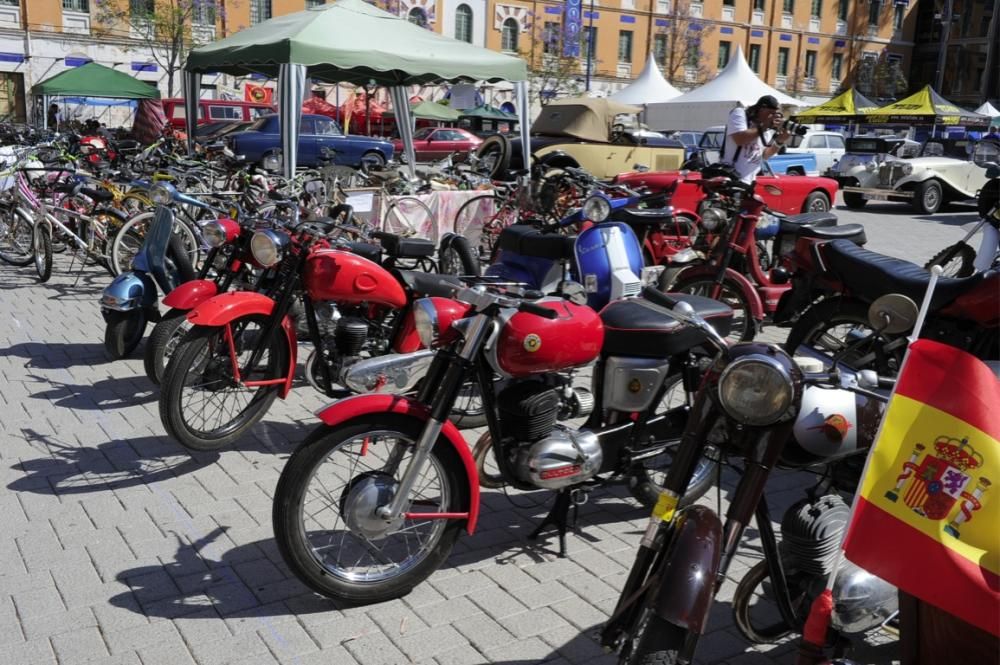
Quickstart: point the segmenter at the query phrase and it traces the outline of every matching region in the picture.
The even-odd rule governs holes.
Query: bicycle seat
[[[574,255],[575,237],[543,232],[531,225],[525,224],[515,224],[501,230],[498,240],[498,247],[502,250],[514,252],[523,256],[551,259],[555,260],[572,259]]]
[[[931,274],[919,265],[864,249],[847,240],[836,240],[825,245],[822,254],[831,271],[854,293],[867,301],[873,301],[880,296],[891,293],[899,293],[910,298],[918,305],[923,301]],[[981,282],[983,272],[966,278],[939,278],[932,297],[931,310],[938,310]]]
[[[783,217],[779,217],[780,223],[780,232],[785,233],[799,233],[804,226],[808,226],[825,228],[837,226],[838,222],[836,215],[830,212],[809,212]]]
[[[385,232],[376,232],[371,235],[380,241],[382,247],[388,255],[394,258],[424,258],[432,256],[435,252],[435,245],[429,240],[418,238],[404,238],[396,234]]]

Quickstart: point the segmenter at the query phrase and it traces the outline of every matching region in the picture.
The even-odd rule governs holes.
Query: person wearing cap
[[[764,95],[753,105],[745,109],[739,105],[730,112],[726,127],[721,161],[734,167],[743,182],[752,183],[762,167],[763,161],[777,153],[790,137],[789,132],[782,130],[773,136],[781,119],[777,98],[771,95]]]

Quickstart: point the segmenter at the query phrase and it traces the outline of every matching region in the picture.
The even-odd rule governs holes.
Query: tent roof
[[[942,97],[929,84],[918,92],[906,98],[866,114],[866,121],[876,123],[930,123],[948,125],[985,126],[989,124],[989,117],[964,110]]]
[[[1000,117],[1000,110],[997,109],[988,101],[974,111],[979,114],[988,116],[992,118]]]
[[[683,94],[664,79],[652,53],[651,53],[642,72],[634,81],[621,90],[609,96],[609,99],[626,104],[642,104],[666,102]]]
[[[412,117],[419,119],[442,121],[443,122],[452,122],[456,120],[461,116],[465,114],[442,104],[430,101],[420,101],[418,96],[410,99],[411,107],[410,112]],[[385,115],[394,115],[393,110],[388,110]],[[415,104],[414,99],[418,100]]]
[[[516,120],[517,116],[487,104],[484,104],[475,108],[460,111],[459,114],[462,117],[475,117],[502,120]]]
[[[773,95],[781,105],[806,106],[804,102],[779,91],[763,82],[748,65],[743,54],[742,47],[738,45],[735,53],[731,57],[728,64],[714,79],[691,91],[669,100],[666,104],[704,102],[739,102],[747,106],[753,105],[762,95]]]
[[[161,96],[157,88],[134,78],[130,75],[96,63],[91,62],[63,72],[33,86],[33,93],[37,95],[95,97],[121,99],[157,99]]]
[[[607,142],[616,114],[636,114],[643,110],[639,107],[627,105],[605,98],[567,98],[552,101],[544,107],[532,125],[530,132],[554,136],[566,136],[586,141]]]
[[[850,120],[877,109],[878,105],[866,98],[853,87],[840,95],[824,103],[794,114],[797,120],[809,122],[834,122]]]
[[[362,0],[339,0],[333,3],[270,19],[218,41],[192,50],[185,65],[185,70],[200,73],[219,72],[236,75],[260,73],[276,79],[281,63],[306,65],[308,77],[328,82],[374,83],[387,86],[421,84],[445,80],[523,81],[528,79],[526,62],[519,58],[501,54],[438,34],[375,7]]]

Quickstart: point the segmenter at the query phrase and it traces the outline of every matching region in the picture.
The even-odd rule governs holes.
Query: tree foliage
[[[666,23],[663,25],[656,25],[653,39],[654,54],[665,78],[674,85],[697,85],[705,81],[712,72],[710,63],[706,61],[706,51],[701,48],[701,41],[714,31],[714,27],[691,15],[692,8],[690,0],[671,0],[667,14],[657,14],[655,18]]]
[[[536,23],[529,26],[530,39],[521,41],[527,42],[520,50],[520,55],[529,65],[530,82],[529,80],[530,98],[540,100],[543,104],[552,98],[577,96],[582,93],[584,71],[582,66],[583,60],[579,55],[567,55],[568,52],[585,52],[586,46],[577,44],[580,48],[566,50],[567,45],[561,23],[551,22],[540,24]]]

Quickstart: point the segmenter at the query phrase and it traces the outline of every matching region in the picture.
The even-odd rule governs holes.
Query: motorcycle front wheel
[[[126,312],[110,311],[105,314],[106,326],[104,344],[106,352],[112,360],[118,360],[126,357],[132,353],[142,341],[147,321],[146,312],[141,307]]]
[[[170,309],[152,329],[144,351],[144,367],[146,374],[150,381],[157,385],[161,383],[167,364],[185,332],[183,326],[186,322],[187,310]]]
[[[292,454],[282,472],[274,496],[272,519],[276,542],[286,563],[297,577],[315,591],[330,598],[365,604],[403,597],[445,562],[466,520],[461,519],[406,517],[413,514],[458,513],[469,509],[468,481],[456,450],[441,436],[435,443],[413,488],[402,517],[388,524],[374,515],[375,509],[390,502],[411,459],[425,423],[419,419],[393,414],[375,414],[351,420],[335,427],[320,427]]]
[[[653,613],[641,629],[640,633],[635,639],[636,644],[632,651],[619,660],[619,665],[677,665],[679,661],[679,654],[685,643],[688,631],[666,621]]]
[[[259,361],[251,368],[249,364],[254,348],[268,321],[266,316],[252,315],[232,321],[228,326],[231,331],[232,346],[226,333],[227,326],[198,326],[190,330],[179,343],[164,373],[159,402],[160,416],[168,434],[187,448],[195,450],[215,450],[236,441],[261,419],[277,395],[281,384],[269,382],[283,378],[288,370],[287,342],[279,326],[272,334]],[[232,355],[240,372],[240,381],[235,381]],[[267,385],[246,385],[250,383],[267,381]]]

